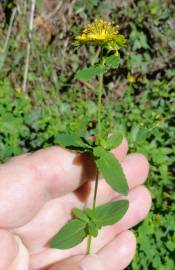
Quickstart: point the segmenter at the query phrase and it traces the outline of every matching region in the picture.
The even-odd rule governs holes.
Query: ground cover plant
[[[56,4],[51,0],[52,7],[47,0],[43,9],[42,1],[37,1],[37,8],[35,18],[35,30],[33,34],[27,92],[22,92],[23,74],[23,69],[25,61],[27,40],[27,20],[30,8],[25,1],[2,1],[0,7],[0,131],[0,157],[1,163],[12,156],[25,152],[33,151],[56,143],[56,134],[68,131],[66,130],[84,132],[88,126],[87,135],[93,137],[95,133],[97,109],[96,104],[97,84],[95,80],[88,82],[75,79],[75,74],[80,66],[84,66],[88,59],[95,63],[94,54],[94,49],[83,47],[79,49],[72,46],[72,39],[86,24],[97,16],[114,21],[120,25],[120,32],[128,38],[127,47],[121,50],[121,64],[117,70],[109,70],[105,77],[104,86],[103,102],[108,105],[102,113],[102,120],[108,118],[104,125],[110,132],[117,125],[125,134],[129,141],[130,150],[144,153],[150,161],[150,173],[147,185],[151,191],[153,198],[152,211],[144,222],[134,229],[137,237],[138,244],[136,257],[128,269],[138,270],[143,269],[170,270],[175,268],[174,255],[175,246],[174,195],[174,136],[175,132],[174,123],[175,97],[174,88],[175,60],[174,42],[175,38],[174,27],[175,23],[174,18],[175,9],[172,1],[100,1],[96,0],[86,1],[77,0],[63,3],[55,14],[51,14]],[[17,8],[5,54],[3,49],[6,40],[10,21],[15,6]],[[85,115],[89,116],[87,118],[81,117]]]

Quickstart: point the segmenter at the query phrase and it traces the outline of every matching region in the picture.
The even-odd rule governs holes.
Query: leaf
[[[90,224],[89,222],[87,226],[88,228],[88,232],[91,236],[96,237],[98,234],[98,228],[96,224],[92,222],[90,222]]]
[[[85,67],[84,69],[78,71],[76,75],[76,78],[80,80],[89,80],[96,76],[97,75],[99,75],[105,72],[105,67],[101,66],[93,66],[89,67]]]
[[[55,138],[55,143],[56,143],[62,146],[67,147],[79,147],[83,148],[87,149],[85,148],[90,148],[90,146],[84,142],[80,136],[76,134],[58,134]]]
[[[127,40],[125,39],[124,35],[117,35],[116,40],[115,39],[116,44],[119,48],[122,47],[124,47]]]
[[[93,209],[88,208],[87,207],[84,211],[89,218],[94,222],[95,222],[95,214]]]
[[[129,205],[129,201],[127,200],[119,200],[121,201],[116,201],[102,205],[96,208],[95,213],[96,211],[96,222],[98,226],[106,226],[115,224],[117,222],[124,216],[128,209]]]
[[[85,230],[86,224],[83,222],[77,219],[75,219],[71,221],[64,226],[62,228],[58,233],[59,234],[55,235],[51,242],[51,247],[54,248],[63,249],[67,249],[73,247],[82,242],[83,239],[85,238],[87,234]]]
[[[97,167],[102,174],[106,181],[115,191],[120,193],[124,195],[127,195],[128,193],[128,185],[122,168],[119,162],[115,156],[111,153],[103,149],[103,148],[99,146],[93,149],[93,155],[95,156],[95,160]]]
[[[106,149],[109,150],[113,149],[120,145],[123,139],[123,137],[122,133],[118,132],[119,131],[114,131],[112,135],[107,138],[106,145]]]
[[[86,214],[79,209],[77,208],[73,208],[72,211],[78,219],[79,219],[87,223],[89,222],[89,219]]]
[[[106,65],[113,69],[117,68],[119,65],[120,61],[120,57],[115,55],[111,55],[111,56],[105,58]]]

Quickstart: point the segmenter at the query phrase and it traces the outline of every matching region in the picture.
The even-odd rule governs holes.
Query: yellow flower
[[[115,23],[111,21],[104,21],[100,19],[101,20],[96,20],[92,23],[88,25],[87,26],[83,31],[83,33],[75,38],[76,42],[76,44],[81,45],[81,44],[90,43],[95,45],[99,45],[106,48],[109,51],[114,50],[116,55],[118,55],[118,51],[120,47],[124,46],[126,42],[125,36],[118,34],[120,32],[118,31],[119,27],[118,25],[115,25]]]
[[[136,81],[141,80],[141,75],[140,77],[141,74],[137,72],[138,73],[130,74],[132,73],[128,73],[127,78],[127,79],[130,84],[134,84]]]
[[[129,72],[127,77],[128,81],[128,82],[132,84],[135,83],[136,79],[136,77],[135,76],[130,74]]]

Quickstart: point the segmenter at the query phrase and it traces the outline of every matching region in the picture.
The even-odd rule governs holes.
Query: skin
[[[96,269],[101,270],[120,270],[125,269],[132,259],[135,253],[136,245],[136,240],[134,234],[128,230],[143,220],[149,211],[151,206],[151,197],[149,192],[143,185],[148,175],[149,167],[148,162],[142,154],[135,153],[127,155],[128,147],[127,141],[124,139],[120,146],[113,151],[122,164],[129,185],[130,191],[128,197],[130,204],[128,211],[124,217],[116,225],[104,227],[100,232],[97,238],[93,239],[92,246],[92,255],[84,256],[86,249],[86,238],[80,245],[68,250],[63,250],[51,249],[48,242],[71,217],[71,208],[78,207],[91,206],[94,188],[95,166],[92,157],[88,154],[76,154],[59,147],[52,147],[29,154],[16,157],[11,159],[0,167],[0,249],[1,255],[0,266],[0,270],[69,270],[92,270]],[[103,179],[100,179],[97,200],[97,204],[101,204],[113,200],[117,200],[121,197],[108,186]]]

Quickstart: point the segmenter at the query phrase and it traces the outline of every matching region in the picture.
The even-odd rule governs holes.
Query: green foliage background
[[[87,62],[94,61],[93,57],[95,49],[82,47],[81,49],[74,48],[72,44],[73,36],[79,33],[86,23],[96,18],[112,19],[120,25],[121,33],[126,35],[128,40],[127,47],[120,52],[122,60],[119,69],[108,73],[105,79],[105,93],[103,97],[104,104],[108,104],[103,114],[104,119],[108,118],[106,125],[109,131],[115,126],[124,131],[129,142],[130,151],[137,151],[145,154],[150,161],[150,173],[147,185],[152,194],[153,200],[152,211],[143,223],[134,229],[138,242],[137,254],[128,270],[175,270],[174,256],[175,248],[175,196],[174,192],[175,188],[173,176],[175,169],[175,147],[174,143],[175,125],[174,113],[175,109],[175,22],[175,6],[171,0],[133,1],[127,0],[123,1],[99,0],[76,0],[72,8],[71,14],[66,15],[63,21],[57,28],[50,41],[45,46],[41,41],[38,34],[34,33],[30,63],[28,93],[23,93],[21,89],[26,49],[26,33],[27,25],[25,12],[20,0],[17,14],[9,42],[8,50],[5,55],[5,61],[0,71],[0,161],[3,162],[12,156],[31,151],[54,144],[55,137],[60,131],[73,130],[78,130],[84,133],[87,125],[89,134],[93,134],[96,124],[97,107],[95,102],[97,82],[84,83],[76,80],[74,76],[79,66],[83,66]],[[4,55],[3,49],[8,27],[8,19],[3,12],[4,5],[0,4],[0,17],[4,16],[3,20],[0,19],[0,63]],[[41,6],[41,1],[37,1],[37,14],[39,17]],[[8,1],[8,13],[13,7],[13,1]],[[132,74],[133,82],[129,79],[128,74]]]

